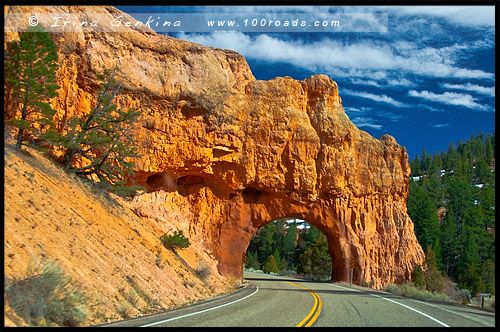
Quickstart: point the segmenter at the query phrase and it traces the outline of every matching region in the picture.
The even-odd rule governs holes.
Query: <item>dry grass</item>
[[[421,299],[431,300],[460,303],[462,301],[451,298],[449,294],[441,293],[435,293],[420,289],[414,286],[413,282],[407,282],[401,285],[389,284],[383,289],[388,292],[402,296]]]
[[[50,261],[46,261],[39,263],[32,261],[29,265],[26,273],[23,277],[5,278],[4,291],[6,300],[19,317],[22,317],[26,323],[32,326],[79,326],[86,322],[88,314],[86,306],[88,300],[82,288],[71,280],[58,265]]]
[[[189,215],[176,204],[184,202],[185,198],[174,193],[165,193],[166,203],[160,206],[167,214],[159,213],[157,217],[139,217],[132,212],[130,203],[118,197],[108,194],[75,176],[68,174],[41,153],[25,146],[26,153],[19,153],[10,145],[6,144],[4,152],[4,251],[4,270],[7,287],[17,291],[21,284],[16,282],[24,279],[30,257],[46,257],[58,264],[72,280],[78,280],[90,300],[87,307],[88,315],[85,325],[91,325],[182,306],[189,301],[197,301],[226,292],[226,279],[217,273],[209,276],[203,267],[196,264],[202,259],[215,270],[215,261],[211,260],[202,247],[196,243],[175,253],[163,247],[159,238],[171,227],[175,229],[190,222]],[[6,300],[4,314],[5,326],[24,326],[28,324],[50,324],[42,321],[36,322],[24,321]],[[144,194],[146,199],[140,204],[153,214],[159,205],[149,201],[150,196]],[[182,285],[186,281],[195,280],[193,287],[186,288]],[[211,283],[200,283],[202,277],[210,277]],[[168,218],[174,214],[179,214],[176,218]],[[176,200],[168,200],[172,195]]]

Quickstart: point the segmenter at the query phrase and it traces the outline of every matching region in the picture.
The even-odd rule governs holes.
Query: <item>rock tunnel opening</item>
[[[173,179],[167,172],[160,172],[147,176],[144,184],[149,193],[150,192],[162,190],[168,192],[177,191],[178,189],[176,182]],[[140,182],[136,180],[136,182]]]
[[[287,236],[290,224],[307,225],[296,233],[295,246],[290,254],[284,254],[281,247],[275,258],[275,265],[282,265],[281,271],[297,273],[301,254],[314,245],[310,240],[309,245],[298,250],[300,235],[317,228],[324,238],[323,250],[316,249],[315,255],[326,257],[325,262],[312,264],[310,269],[301,269],[302,274],[313,274],[319,272],[311,269],[316,266],[332,266],[318,279],[349,282],[351,274],[351,266],[354,265],[352,282],[359,285],[373,283],[375,288],[379,288],[388,282],[396,280],[395,272],[407,277],[396,269],[404,270],[398,260],[391,261],[391,256],[377,254],[377,248],[386,242],[387,235],[380,237],[383,231],[380,220],[390,220],[384,217],[394,211],[386,208],[380,213],[371,212],[371,205],[363,207],[369,212],[360,212],[354,202],[340,198],[329,201],[318,200],[311,202],[279,191],[252,185],[239,189],[231,189],[210,177],[196,174],[185,175],[174,178],[165,172],[152,174],[144,172],[137,175],[148,187],[150,193],[153,189],[176,191],[191,202],[202,202],[194,205],[189,209],[193,214],[193,224],[200,223],[209,229],[207,224],[215,230],[206,233],[200,232],[200,228],[191,227],[193,236],[202,238],[210,244],[210,253],[216,258],[218,272],[224,275],[242,278],[243,265],[249,267],[252,259],[257,260],[259,265],[256,269],[262,270],[269,256],[274,253],[274,247],[266,255],[251,247],[252,238],[267,227],[276,226],[277,220],[284,220],[282,236]],[[378,265],[382,258],[391,263],[388,268],[383,269]],[[368,213],[376,215],[371,219],[367,218]],[[362,233],[356,233],[362,227]]]
[[[297,276],[314,280],[332,280],[332,257],[328,249],[329,243],[326,235],[319,229],[305,220],[294,218],[281,218],[270,222],[260,227],[256,234],[251,238],[247,247],[244,262],[244,268],[248,271],[261,271],[265,273],[272,273],[293,276]]]
[[[206,182],[204,178],[200,176],[194,175],[187,175],[185,176],[179,177],[176,182],[177,187],[180,194],[185,196],[191,194],[193,194],[199,191],[199,189],[206,186]]]
[[[249,203],[258,203],[261,199],[265,198],[270,195],[265,191],[261,190],[251,187],[247,187],[243,190],[242,194],[244,202],[248,204]]]

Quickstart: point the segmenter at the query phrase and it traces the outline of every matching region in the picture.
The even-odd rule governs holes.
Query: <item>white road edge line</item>
[[[388,301],[402,306],[406,308],[424,316],[432,320],[445,327],[450,327],[450,326],[426,314],[420,311],[403,304],[387,298],[377,295],[369,293],[372,296],[380,298]],[[352,291],[361,292],[363,292],[362,291],[350,288],[340,286],[336,285],[331,285],[331,286],[340,288]]]
[[[457,312],[443,308],[440,307],[429,303],[424,302],[414,299],[414,301],[430,306],[434,308],[439,309],[446,312],[453,314],[466,319],[471,320],[484,326],[488,326],[490,325],[486,325],[481,319],[473,319],[470,317],[468,317]]]
[[[394,303],[402,306],[408,309],[418,313],[432,320],[445,327],[450,327],[450,326],[422,312],[413,308],[403,304],[387,298],[385,298],[381,296],[373,294],[370,294],[371,296],[378,297],[383,299]]]
[[[147,327],[156,325],[175,320],[195,315],[206,312],[226,306],[243,300],[257,293],[259,289],[257,285],[256,287],[257,287],[255,291],[253,293],[246,296],[240,299],[217,306],[196,312],[164,320],[144,325],[138,326],[141,327]]]

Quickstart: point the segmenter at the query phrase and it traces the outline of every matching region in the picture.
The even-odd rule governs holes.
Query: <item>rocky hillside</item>
[[[159,220],[152,217],[140,217],[135,212],[139,207],[133,201],[106,194],[78,178],[67,174],[38,151],[28,148],[20,154],[7,143],[4,154],[5,170],[4,186],[5,190],[4,227],[4,272],[7,279],[27,280],[28,264],[40,264],[51,261],[61,267],[65,273],[72,278],[71,284],[82,288],[85,293],[88,318],[83,325],[105,322],[173,308],[232,290],[237,286],[238,281],[225,279],[217,272],[215,260],[207,255],[196,242],[188,248],[175,251],[165,249],[160,240],[160,236],[181,224],[182,214],[174,210],[169,210],[170,218]],[[24,326],[27,324],[6,301],[4,318],[6,326]]]

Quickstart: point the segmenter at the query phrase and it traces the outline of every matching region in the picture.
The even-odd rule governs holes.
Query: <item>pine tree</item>
[[[8,124],[18,128],[16,148],[21,149],[25,133],[29,133],[36,138],[40,138],[46,126],[54,126],[52,119],[56,111],[50,106],[49,101],[58,94],[59,85],[57,85],[56,74],[58,63],[57,49],[48,32],[45,32],[42,24],[35,27],[30,27],[25,31],[21,33],[19,41],[12,41],[7,45],[4,66],[6,94],[9,100],[22,110],[20,115],[9,120]]]
[[[264,264],[267,260],[270,255],[272,255],[274,242],[274,236],[273,236],[275,228],[273,223],[268,223],[259,229],[255,243],[256,248],[258,253],[259,261],[260,263]]]
[[[442,271],[444,270],[444,266],[442,258],[442,253],[441,244],[439,238],[439,233],[435,238],[434,242],[431,247],[435,254],[436,258],[436,263],[439,270]]]
[[[295,252],[297,233],[297,226],[295,222],[289,224],[287,232],[283,240],[283,246],[282,253],[283,257],[287,262],[287,266],[295,265],[294,264],[295,258],[294,259]]]
[[[316,238],[314,244],[306,249],[306,250],[299,258],[299,263],[297,267],[297,272],[306,275],[310,275],[313,279],[318,280],[329,278],[330,276],[332,264],[331,263],[331,258],[328,252],[328,243],[326,237],[322,232]]]
[[[471,263],[461,274],[459,278],[459,286],[462,288],[469,289],[474,294],[480,292],[485,292],[486,287],[483,281],[475,264]]]
[[[127,178],[133,171],[133,158],[138,156],[137,149],[133,143],[132,128],[140,113],[133,109],[119,109],[113,102],[120,89],[121,84],[117,84],[113,74],[106,70],[103,75],[97,75],[103,81],[97,100],[97,105],[84,117],[73,116],[68,122],[64,131],[60,134],[54,130],[49,131],[45,137],[53,144],[63,149],[64,153],[63,163],[66,168],[82,176],[96,176],[101,184],[118,193],[129,194],[138,188],[125,186]],[[84,158],[90,162],[85,166],[75,166],[75,161]]]
[[[425,147],[422,150],[421,154],[421,158],[420,163],[421,163],[420,168],[422,172],[423,170],[423,174],[427,174],[430,166],[429,160]]]
[[[491,165],[493,160],[493,146],[492,142],[491,135],[488,135],[487,139],[486,137],[486,154],[485,158],[488,165]]]
[[[414,160],[410,160],[411,174],[413,176],[419,176],[420,174],[420,161],[419,156],[417,153]]]
[[[282,218],[277,220],[273,221],[275,227],[273,235],[273,251],[278,250],[279,254],[280,252],[280,257],[279,257],[275,255],[276,260],[278,263],[281,259],[281,255],[285,233],[285,228],[287,224],[286,219]]]
[[[459,244],[459,240],[457,234],[457,228],[454,211],[450,208],[447,212],[440,227],[440,233],[441,249],[442,259],[444,266],[445,273],[449,276],[456,276],[456,266],[457,260],[460,256]]]
[[[446,164],[446,170],[449,171],[454,170],[458,167],[459,161],[459,155],[454,144],[450,143],[448,147],[447,159]]]
[[[485,227],[489,228],[494,230],[495,226],[495,181],[493,175],[493,179],[485,183],[484,183],[483,187],[479,190],[478,197],[479,202],[480,200],[480,205],[483,211],[485,219]]]
[[[444,286],[443,278],[438,268],[435,254],[431,247],[428,245],[425,254],[425,263],[427,268],[424,274],[425,281],[427,290],[434,292],[440,292],[443,290]]]
[[[415,233],[420,244],[424,249],[428,246],[433,246],[439,235],[439,225],[435,206],[432,200],[424,189],[417,183],[411,182],[410,185],[410,194],[407,200],[408,213],[415,225]]]
[[[180,249],[189,247],[190,246],[190,242],[188,238],[184,236],[182,230],[176,230],[172,235],[168,235],[168,237],[165,233],[161,238],[161,240],[165,247],[175,250],[180,248]]]
[[[275,258],[273,255],[270,255],[266,261],[263,266],[263,272],[267,273],[271,273],[271,272],[275,273],[279,273],[279,269]]]
[[[441,182],[441,177],[434,173],[427,177],[422,180],[421,185],[422,188],[432,200],[435,209],[443,204],[444,193],[443,192]]]
[[[416,265],[412,273],[411,279],[415,286],[419,288],[425,288],[425,284],[423,272],[422,268],[420,265]]]
[[[474,178],[476,183],[480,184],[484,184],[485,183],[490,182],[490,177],[493,175],[491,174],[489,166],[485,160],[481,158],[482,159],[478,159],[475,165],[474,174]]]
[[[328,251],[328,244],[326,236],[321,232],[320,235],[316,238],[315,243],[312,248],[312,275],[319,280],[326,279],[330,278],[332,266],[331,259],[330,255]]]
[[[485,292],[495,294],[495,263],[492,259],[487,259],[483,264],[481,270],[481,279],[483,280],[485,287]]]
[[[277,266],[279,271],[281,271],[285,269],[285,267],[282,263],[281,253],[280,252],[278,247],[276,247],[275,249],[274,247],[273,253],[272,255],[274,256],[276,263]]]
[[[313,257],[312,249],[311,247],[307,247],[307,248],[304,253],[303,253],[299,256],[299,260],[297,268],[297,272],[300,274],[307,275],[311,274],[312,270],[312,255]]]
[[[465,225],[463,231],[463,245],[462,254],[458,260],[457,265],[458,273],[460,274],[467,270],[470,265],[473,264],[477,267],[481,265],[481,256],[480,252],[481,240],[476,228],[472,225]]]
[[[470,179],[465,175],[459,175],[454,173],[447,177],[445,183],[445,189],[447,193],[446,197],[447,201],[447,207],[450,208],[454,211],[458,229],[458,234],[461,234],[462,232],[464,217],[466,209],[474,205],[474,201],[472,188],[470,183]]]
[[[482,132],[476,136],[472,135],[468,141],[457,143],[458,148],[452,143],[448,146],[448,151],[441,152],[440,158],[436,158],[436,153],[430,166],[431,170],[430,174],[422,180],[417,182],[410,181],[410,191],[407,203],[409,214],[415,222],[415,232],[420,243],[430,246],[435,253],[436,266],[438,270],[442,270],[455,281],[459,281],[462,286],[474,290],[485,288],[490,289],[492,270],[491,264],[485,262],[493,262],[495,258],[495,177],[494,166],[495,150],[494,133],[486,136]],[[433,232],[428,231],[433,228],[434,222],[429,223],[432,218],[430,213],[431,209],[426,197],[430,197],[434,204],[434,209],[443,207],[445,212],[444,217],[439,224],[438,241],[431,241]],[[439,159],[441,159],[446,172],[438,175]],[[420,164],[425,164],[425,158],[421,158]]]
[[[253,270],[258,270],[260,269],[260,265],[258,261],[258,255],[255,251],[255,253],[249,252],[247,250],[247,257],[245,265],[245,267],[255,269]]]
[[[314,226],[313,225],[309,225],[309,229],[305,232],[304,233],[304,238],[306,239],[307,245],[308,246],[312,246],[315,244],[316,240],[322,233],[321,231]]]

